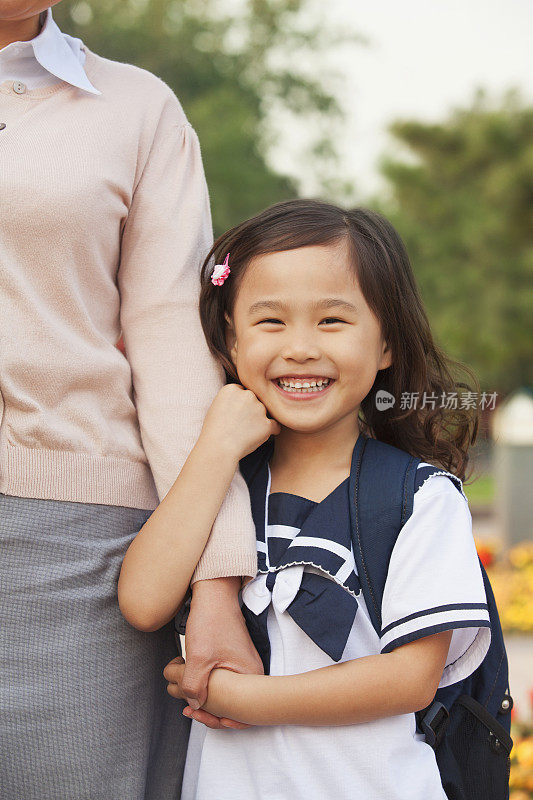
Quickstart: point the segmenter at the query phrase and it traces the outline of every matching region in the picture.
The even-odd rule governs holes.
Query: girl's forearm
[[[238,465],[238,458],[228,449],[200,436],[172,487],[132,542],[123,561],[118,587],[119,605],[124,616],[133,626],[147,631],[156,630],[173,618],[183,602],[192,576]]]
[[[413,676],[406,676],[396,657],[396,652],[386,654],[372,655],[291,676],[268,676],[241,674],[222,669],[214,669],[209,679],[208,698],[203,708],[214,715],[254,725],[298,724],[316,726],[352,724],[371,721],[379,718],[407,713],[424,708],[429,702],[428,693],[430,689]]]

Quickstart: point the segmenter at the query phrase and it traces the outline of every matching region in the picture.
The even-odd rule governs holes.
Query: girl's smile
[[[278,388],[284,397],[289,400],[307,400],[318,399],[324,396],[333,383],[334,379],[308,375],[303,376],[294,376],[288,377],[284,376],[273,381],[274,385]]]

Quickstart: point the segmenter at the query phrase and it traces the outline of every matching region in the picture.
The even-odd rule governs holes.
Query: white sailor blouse
[[[374,630],[361,589],[351,542],[348,477],[320,503],[281,491],[270,494],[270,467],[264,496],[252,495],[252,509],[264,504],[264,526],[257,526],[258,575],[242,589],[242,611],[268,675],[292,675],[368,655],[383,653],[440,629],[454,630],[439,688],[464,679],[480,665],[490,645],[490,624],[483,581],[472,534],[470,513],[459,480],[448,473],[425,478],[429,464],[420,463],[411,517],[403,526],[392,553],[383,596],[381,638]],[[239,731],[213,731],[193,722],[182,796],[184,800],[264,798],[270,800],[321,800],[325,797],[368,800],[446,800],[433,750],[417,732],[414,712],[355,725],[317,727],[292,725],[255,727]],[[254,481],[251,486],[264,486],[266,482]]]

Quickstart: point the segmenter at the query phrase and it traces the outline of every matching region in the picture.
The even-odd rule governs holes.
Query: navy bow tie
[[[319,503],[283,493],[269,495],[270,475],[268,462],[274,448],[270,440],[241,462],[241,468],[249,489],[257,539],[259,575],[242,590],[242,610],[253,642],[261,657],[266,673],[270,672],[270,646],[267,629],[268,608],[271,602],[278,612],[287,611],[297,625],[335,662],[341,659],[359,606],[356,597],[361,590],[353,555],[351,540],[351,523],[348,478]],[[267,534],[270,525],[281,526],[273,537]],[[291,537],[290,527],[299,529],[295,536]],[[283,526],[288,526],[287,537],[283,535]]]
[[[335,661],[339,662],[343,653],[357,612],[358,602],[354,596],[328,577],[311,572],[304,571],[296,593],[286,610],[298,626],[327,654]],[[263,662],[265,674],[269,674],[271,649],[267,629],[267,617],[270,604],[256,615],[243,601],[242,610],[251,638]],[[266,588],[269,593],[273,592],[275,583],[285,571],[271,572],[267,575]]]

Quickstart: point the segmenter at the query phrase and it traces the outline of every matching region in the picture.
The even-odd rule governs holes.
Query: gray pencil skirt
[[[122,618],[117,604],[116,585],[125,549],[152,512],[122,507],[14,497],[0,494],[0,795],[3,800],[176,800],[180,793],[190,722],[181,713],[183,704],[169,697],[161,670],[177,654],[172,623],[154,634],[136,631]]]

